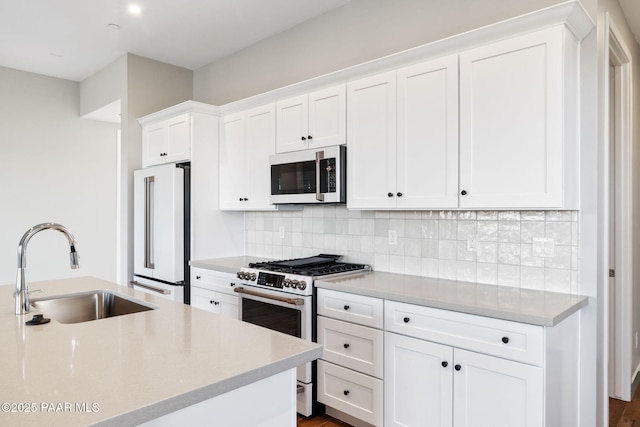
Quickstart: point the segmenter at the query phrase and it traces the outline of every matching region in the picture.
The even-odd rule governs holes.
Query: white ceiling
[[[82,81],[127,52],[193,70],[198,68],[349,2],[351,0],[0,0],[0,66],[77,81]],[[640,44],[640,0],[618,0],[631,28]],[[128,9],[133,2],[143,9],[140,15],[132,15]],[[118,30],[108,24],[117,24]]]
[[[0,66],[12,68],[81,82],[127,52],[193,70],[349,2],[348,0],[104,0],[0,0]],[[143,11],[137,16],[130,13],[128,9],[131,3],[139,5]],[[118,30],[108,24],[117,24]]]

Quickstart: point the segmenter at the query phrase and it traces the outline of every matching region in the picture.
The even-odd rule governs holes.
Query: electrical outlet
[[[391,245],[397,245],[397,234],[395,230],[389,230],[388,233],[388,243]]]
[[[477,234],[469,234],[467,238],[467,251],[473,252],[477,252],[478,250],[478,239]]]
[[[555,257],[555,241],[553,238],[533,237],[532,240],[532,255],[539,257]]]
[[[285,227],[281,225],[280,227],[279,225],[279,235],[280,239],[284,239],[285,235]]]

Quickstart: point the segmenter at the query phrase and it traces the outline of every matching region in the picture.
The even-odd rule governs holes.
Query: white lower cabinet
[[[393,333],[385,332],[385,426],[482,427],[543,427],[543,368],[502,359]]]
[[[317,397],[318,401],[349,416],[375,426],[383,426],[383,336],[382,326],[383,300],[375,298],[322,289],[318,289],[318,298],[317,340],[324,348],[322,359],[318,361],[318,386]]]
[[[239,301],[238,297],[233,290],[235,286],[235,274],[226,273],[197,268],[191,268],[191,306],[203,309],[218,314],[237,319],[239,318]]]
[[[385,400],[384,404],[385,426],[490,427],[579,427],[578,406],[578,313],[574,314],[552,328],[392,301],[385,300],[384,312],[385,337],[384,364]]]

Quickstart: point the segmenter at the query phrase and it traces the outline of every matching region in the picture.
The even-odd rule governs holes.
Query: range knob
[[[255,273],[250,273],[249,276],[249,280],[251,281],[255,281],[257,276],[256,275]]]
[[[237,275],[236,275],[238,279],[242,279],[243,273],[241,272],[237,272]]]
[[[299,283],[298,288],[301,290],[305,290],[307,286],[306,282],[303,280],[302,279]]]
[[[285,281],[283,282],[285,287],[287,287],[287,288],[291,286],[291,280],[287,278],[283,280]]]
[[[296,289],[298,288],[298,284],[299,284],[298,280],[293,280],[291,284],[292,289]]]

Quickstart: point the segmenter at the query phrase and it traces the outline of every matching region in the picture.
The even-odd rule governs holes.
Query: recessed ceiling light
[[[141,12],[141,7],[137,5],[133,4],[132,3],[129,7],[130,14],[131,13],[137,15],[139,15]]]

